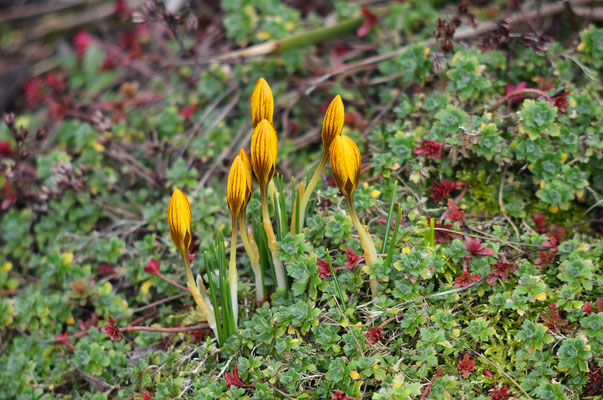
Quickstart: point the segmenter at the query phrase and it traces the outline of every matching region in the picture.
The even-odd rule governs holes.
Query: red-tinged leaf
[[[362,37],[366,36],[374,26],[378,20],[378,16],[370,11],[367,7],[362,7],[361,10],[364,16],[364,20],[362,25],[357,29],[357,36]]]

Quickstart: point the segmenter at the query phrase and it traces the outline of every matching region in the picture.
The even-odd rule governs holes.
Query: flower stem
[[[235,328],[238,324],[238,281],[236,263],[236,246],[237,242],[238,216],[232,216],[232,230],[230,247],[229,266],[229,281],[233,315],[234,316]]]
[[[370,236],[364,228],[357,216],[352,195],[350,195],[345,197],[351,219],[355,226],[357,231],[363,248],[366,265],[370,268],[377,259],[377,254],[375,246]],[[377,296],[377,282],[373,279],[369,280],[373,297]]]
[[[241,233],[241,239],[248,255],[255,275],[256,296],[256,300],[259,304],[263,298],[264,294],[263,282],[259,261],[259,251],[256,243],[252,235],[247,230],[245,213],[243,213],[239,219],[239,229]]]
[[[328,159],[328,152],[323,150],[321,158],[317,167],[314,172],[305,189],[299,207],[299,221],[295,221],[298,225],[298,230],[300,233],[303,229],[305,217],[305,213],[307,205],[312,194],[318,182],[325,167],[326,163]]]
[[[198,287],[193,275],[187,253],[182,252],[180,253],[184,264],[188,290],[192,295],[196,303],[207,321],[209,326],[213,331],[217,339],[218,337],[217,328],[213,309],[206,300],[206,296],[203,296]],[[203,292],[205,292],[205,288],[203,286]]]
[[[278,255],[276,240],[269,214],[267,198],[266,187],[264,186],[260,188],[263,225],[268,241],[268,246],[271,252],[278,287],[286,290],[286,280],[282,263]]]
[[[122,332],[140,331],[155,332],[174,333],[195,331],[207,328],[207,326],[203,325],[193,325],[195,326],[177,327],[171,328],[157,327],[137,326],[133,326],[123,327],[119,329],[121,333]]]

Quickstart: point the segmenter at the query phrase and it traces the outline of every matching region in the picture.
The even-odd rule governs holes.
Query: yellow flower
[[[186,254],[190,245],[191,239],[191,218],[192,218],[190,205],[186,196],[183,192],[176,188],[175,188],[168,206],[168,223],[172,240],[178,250],[182,254]]]
[[[248,174],[246,170],[245,165],[240,155],[235,157],[228,176],[227,193],[227,202],[230,210],[233,216],[239,215],[244,209],[251,194],[250,190],[251,186],[248,179]]]
[[[73,252],[69,251],[63,255],[63,265],[70,265],[74,258],[74,256]]]
[[[322,138],[323,148],[328,151],[333,140],[337,136],[341,135],[342,130],[344,123],[344,106],[340,95],[337,95],[331,102],[325,114],[322,126]]]
[[[336,136],[331,145],[329,153],[334,179],[343,194],[347,196],[352,194],[355,190],[358,183],[360,166],[361,162],[360,157],[360,153],[358,148],[352,139],[345,135]]]
[[[535,299],[539,301],[545,301],[547,297],[545,292],[542,292],[534,295]]]
[[[360,378],[360,377],[359,373],[355,370],[352,370],[349,374],[350,378],[354,380],[356,380]]]
[[[12,271],[13,265],[12,263],[7,261],[3,264],[2,269],[6,272]]]
[[[261,187],[265,187],[268,183],[274,174],[278,147],[278,141],[275,130],[268,120],[264,119],[255,127],[251,142],[251,162],[254,173]]]
[[[269,85],[264,78],[260,78],[256,83],[251,98],[251,105],[252,125],[254,129],[261,121],[265,119],[272,125],[273,121],[274,104],[272,92]]]
[[[149,291],[149,290],[152,285],[152,284],[151,280],[147,280],[141,285],[140,292],[144,295],[146,295]]]

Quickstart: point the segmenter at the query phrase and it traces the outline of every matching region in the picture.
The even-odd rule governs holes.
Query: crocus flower
[[[343,194],[346,196],[352,195],[355,190],[359,180],[359,174],[361,162],[360,157],[360,153],[358,148],[352,139],[345,135],[341,135],[334,138],[329,151],[331,166],[333,170],[333,176],[335,181]]]
[[[336,136],[341,135],[345,118],[344,106],[340,94],[334,97],[326,111],[323,121],[322,128],[322,137],[323,151],[328,152],[331,144]]]
[[[251,196],[251,180],[246,169],[245,164],[240,155],[237,155],[233,162],[228,176],[227,191],[227,202],[233,218],[237,218],[240,213],[243,212]]]
[[[426,155],[428,159],[437,159],[441,158],[441,155],[443,144],[429,139],[426,139],[423,145],[414,149],[413,153],[417,155]]]
[[[322,125],[322,138],[323,150],[321,158],[312,176],[304,189],[303,185],[299,190],[303,193],[299,205],[299,222],[292,218],[291,227],[291,232],[301,231],[303,228],[306,208],[312,194],[320,178],[328,160],[330,147],[334,139],[340,136],[343,128],[345,117],[344,106],[340,95],[337,95],[331,102],[325,113]]]
[[[278,139],[275,131],[271,123],[268,120],[264,119],[257,124],[254,130],[251,142],[251,163],[253,171],[260,185],[260,189],[264,191],[275,172],[275,167],[278,148]]]
[[[191,219],[192,217],[190,205],[186,196],[183,192],[176,188],[175,188],[168,206],[168,223],[172,240],[178,250],[182,254],[187,254],[190,244],[192,236],[191,233]]]
[[[353,140],[344,135],[339,135],[334,138],[329,150],[330,161],[333,173],[333,177],[343,195],[345,197],[350,217],[357,231],[364,250],[364,255],[367,267],[373,265],[377,258],[377,252],[373,241],[368,232],[360,222],[356,213],[353,198],[353,194],[358,184],[360,172],[361,158],[359,150]],[[377,296],[377,283],[374,279],[370,279],[371,291],[373,296]]]
[[[275,172],[278,147],[278,138],[270,120],[262,119],[255,127],[251,141],[251,164],[252,168],[260,187],[260,192],[263,227],[266,234],[269,248],[271,252],[278,287],[286,289],[286,279],[283,265],[279,257],[276,239],[270,218],[269,211],[267,191],[268,186]],[[265,114],[265,112],[257,109],[264,107],[265,103],[263,95],[255,99],[252,95],[252,115],[255,119],[257,114]],[[272,111],[270,111],[270,118],[272,118]]]
[[[494,254],[493,250],[484,246],[481,242],[479,238],[472,239],[465,235],[465,245],[464,249],[470,254],[465,255],[468,259],[472,256],[488,256]]]
[[[264,78],[260,78],[256,83],[251,98],[251,107],[252,125],[254,129],[263,120],[267,120],[272,126],[273,122],[274,102],[272,92],[270,87]]]

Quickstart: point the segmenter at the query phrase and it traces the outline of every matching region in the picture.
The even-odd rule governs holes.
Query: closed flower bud
[[[330,162],[332,167],[334,179],[343,194],[347,196],[351,195],[355,191],[359,179],[360,161],[360,153],[358,148],[352,139],[344,135],[339,135],[334,138],[329,150]]]
[[[252,125],[254,129],[261,121],[265,119],[272,125],[273,121],[274,104],[272,92],[269,85],[264,78],[259,78],[252,93],[251,100],[251,105]]]
[[[245,170],[246,174],[247,186],[247,195],[244,206],[245,208],[249,201],[252,194],[252,187],[253,175],[250,158],[244,149],[240,149],[239,156],[243,163]]]
[[[248,181],[248,174],[244,163],[240,155],[234,158],[228,177],[227,192],[227,200],[229,208],[233,216],[237,216],[244,210],[251,193],[250,190],[250,185]]]
[[[168,222],[172,240],[180,253],[185,254],[187,253],[191,242],[191,210],[190,205],[186,196],[183,192],[176,188],[173,193],[168,206]]]
[[[266,186],[274,174],[275,168],[278,145],[278,141],[275,130],[268,120],[263,119],[256,127],[253,133],[251,144],[251,162],[254,173],[261,187]]]
[[[322,126],[322,141],[324,150],[328,151],[333,140],[337,136],[341,135],[342,130],[344,123],[344,106],[342,101],[340,95],[337,95],[330,104],[325,114]]]

